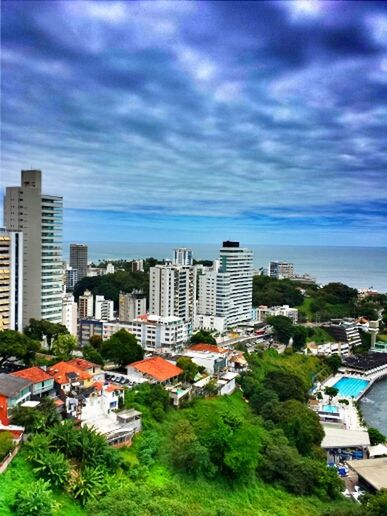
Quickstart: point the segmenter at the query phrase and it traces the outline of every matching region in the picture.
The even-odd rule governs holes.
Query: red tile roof
[[[33,367],[24,369],[10,374],[13,376],[23,378],[32,382],[33,383],[37,383],[49,380],[53,378],[52,376],[42,369],[38,367]]]
[[[84,371],[94,368],[99,367],[98,365],[91,362],[85,359],[81,358],[76,358],[69,360],[67,363],[75,366]]]
[[[160,357],[152,357],[130,364],[126,367],[132,367],[145,374],[161,382],[178,376],[183,373],[182,369],[172,364],[166,360]]]
[[[91,378],[91,375],[78,367],[68,362],[63,362],[63,361],[51,366],[47,371],[54,377],[55,381],[59,384],[66,384],[70,382],[67,377],[67,373],[76,373],[81,380],[86,380]]]
[[[227,353],[227,349],[221,348],[215,345],[208,344],[202,343],[198,343],[200,344],[195,344],[190,347],[189,349],[195,351],[203,351],[221,353]]]

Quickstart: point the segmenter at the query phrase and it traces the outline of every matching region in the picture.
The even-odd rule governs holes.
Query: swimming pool
[[[339,390],[339,396],[348,397],[352,397],[357,398],[365,389],[368,385],[370,381],[354,378],[347,377],[343,377],[332,386]]]
[[[323,411],[327,413],[332,413],[337,414],[339,411],[337,407],[333,405],[323,405]]]

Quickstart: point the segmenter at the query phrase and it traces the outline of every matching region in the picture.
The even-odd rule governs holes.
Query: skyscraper
[[[149,312],[155,315],[159,315],[163,317],[174,316],[179,317],[186,322],[192,320],[195,314],[196,300],[196,269],[193,267],[185,267],[170,265],[158,265],[150,268]]]
[[[62,293],[63,289],[62,266],[62,243],[63,201],[62,197],[42,194],[42,175],[40,170],[21,170],[21,186],[7,187],[4,203],[4,222],[7,229],[23,232],[23,325],[27,325],[31,318],[48,320],[60,324],[62,317]]]
[[[252,299],[252,252],[248,249],[239,247],[239,242],[235,242],[225,241],[220,251],[220,267],[219,271],[221,275],[222,281],[218,286],[217,297],[217,303],[223,303],[223,308],[219,309],[218,316],[225,317],[227,326],[231,326],[251,319]]]
[[[88,254],[88,246],[84,244],[70,244],[70,267],[78,270],[78,281],[87,276]]]
[[[191,249],[183,248],[176,248],[178,249],[174,249],[173,262],[174,265],[185,266],[192,266],[193,264],[193,256],[192,251]]]
[[[23,330],[22,312],[23,274],[23,234],[20,232],[11,231],[1,228],[0,231],[0,330],[10,329],[19,331]]]

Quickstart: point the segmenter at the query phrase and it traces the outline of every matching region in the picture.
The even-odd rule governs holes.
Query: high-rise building
[[[78,306],[79,318],[81,319],[85,319],[89,317],[93,317],[94,313],[94,302],[93,295],[89,290],[85,290],[83,294],[84,295],[79,296],[78,302]]]
[[[72,294],[64,294],[62,302],[62,323],[73,336],[77,336],[77,305]]]
[[[227,326],[231,326],[251,319],[252,301],[252,270],[253,259],[252,252],[248,249],[239,247],[239,242],[235,242],[225,241],[220,251],[220,280],[217,286],[217,305],[218,315],[225,318]]]
[[[95,318],[98,320],[108,321],[113,320],[114,316],[114,302],[111,300],[106,300],[103,295],[95,295]]]
[[[186,267],[170,265],[159,265],[150,268],[149,313],[164,317],[173,316],[181,318],[186,322],[193,320],[196,309],[196,269],[193,267]]]
[[[70,244],[70,267],[78,270],[78,281],[87,276],[88,254],[88,246],[84,244]]]
[[[23,235],[21,232],[11,231],[1,228],[0,231],[0,331],[10,329],[19,331],[23,330],[22,310],[23,302],[22,298],[23,288]]]
[[[294,267],[293,263],[286,262],[280,261],[271,261],[269,264],[269,276],[277,279],[281,279],[292,278],[294,275]]]
[[[178,249],[174,249],[173,259],[173,263],[174,265],[185,266],[192,266],[193,264],[193,256],[192,251],[191,249],[183,248],[176,248]]]
[[[126,293],[120,292],[119,297],[119,321],[131,321],[142,315],[146,314],[146,296],[142,290],[134,290],[130,293]]]
[[[110,262],[109,262],[106,267],[106,274],[113,274],[115,272],[115,268],[113,264]]]
[[[143,272],[144,270],[144,263],[143,259],[139,259],[137,260],[133,260],[132,263],[132,272]]]
[[[40,170],[21,170],[21,186],[7,187],[4,203],[4,222],[7,229],[23,232],[23,325],[27,325],[31,318],[48,320],[57,323],[61,323],[63,282],[62,269],[62,243],[63,201],[62,197],[46,195],[42,193],[42,175]]]
[[[68,290],[72,291],[78,281],[78,269],[75,269],[71,267],[67,267],[65,271],[65,280],[66,290]]]

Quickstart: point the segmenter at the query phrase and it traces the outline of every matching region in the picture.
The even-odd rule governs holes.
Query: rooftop
[[[75,358],[73,359],[68,361],[67,363],[75,366],[84,371],[86,371],[90,369],[101,367],[99,365],[91,362],[82,358]]]
[[[39,367],[33,367],[25,369],[12,373],[11,375],[31,381],[33,383],[43,382],[54,378],[44,370]]]
[[[330,427],[325,425],[323,426],[325,435],[321,444],[321,447],[325,449],[334,448],[343,448],[350,447],[348,448],[361,447],[366,447],[370,446],[369,436],[367,431],[359,430],[352,430]]]
[[[201,351],[217,353],[223,353],[221,354],[227,353],[227,350],[218,346],[204,343],[199,343],[191,346],[187,349],[194,351]]]
[[[382,458],[370,459],[350,461],[348,464],[352,470],[353,470],[369,484],[377,490],[387,489],[387,457]]]
[[[345,367],[349,367],[364,371],[372,370],[373,369],[387,364],[387,353],[376,353],[370,352],[366,355],[355,355],[344,358],[342,365]]]
[[[68,377],[70,376],[74,377],[74,374],[82,380],[86,380],[91,378],[90,374],[84,371],[75,365],[68,362],[63,361],[51,366],[47,371],[54,377],[55,381],[59,384],[65,384],[69,382]]]
[[[7,398],[13,398],[17,396],[20,392],[22,390],[31,385],[31,381],[21,378],[9,375],[10,374],[0,373],[0,395],[4,396]]]
[[[176,377],[183,373],[183,370],[164,359],[160,357],[152,357],[130,364],[126,367],[132,367],[143,373],[147,374],[158,381],[165,381],[172,378]]]

